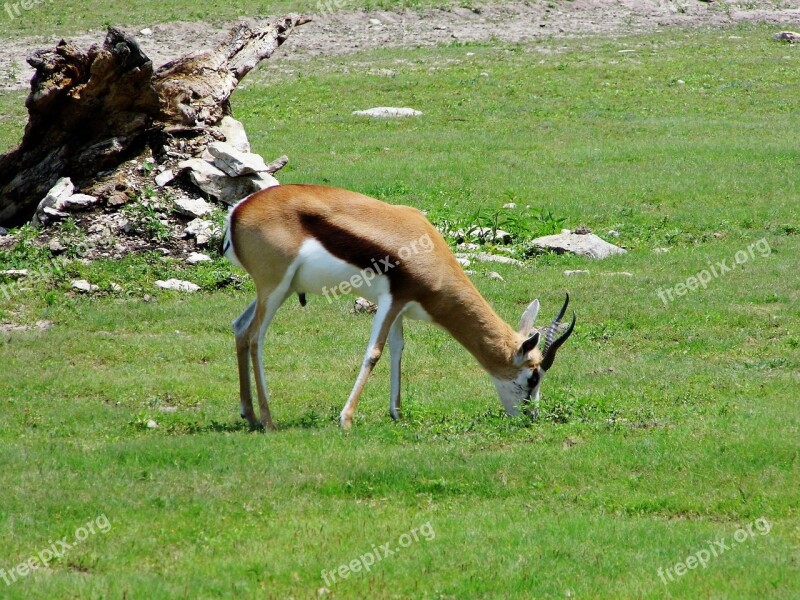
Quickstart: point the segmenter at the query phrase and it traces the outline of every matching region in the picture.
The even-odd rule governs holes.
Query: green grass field
[[[306,309],[288,301],[267,333],[265,359],[277,434],[250,432],[240,419],[231,322],[253,297],[251,284],[222,286],[234,271],[222,259],[194,269],[150,255],[84,265],[75,261],[32,290],[0,299],[0,322],[53,321],[51,330],[4,333],[0,344],[0,597],[17,598],[594,598],[795,598],[800,596],[800,485],[798,385],[800,381],[800,225],[797,134],[798,50],[770,41],[771,28],[754,26],[714,31],[667,30],[646,38],[546,41],[530,46],[455,45],[436,49],[394,50],[303,63],[302,75],[262,71],[234,96],[233,108],[264,157],[291,156],[281,182],[324,182],[425,209],[437,220],[460,221],[479,211],[502,214],[504,202],[519,204],[509,219],[535,230],[544,212],[571,229],[583,224],[630,252],[601,262],[566,256],[532,256],[525,269],[479,264],[474,281],[502,316],[514,324],[533,296],[542,299],[544,319],[555,312],[569,289],[579,323],[544,382],[540,419],[506,419],[490,382],[467,352],[440,330],[412,322],[407,329],[403,422],[388,419],[388,360],[379,364],[362,399],[353,430],[343,434],[335,422],[356,375],[368,336],[370,317],[350,315],[351,302],[312,297]],[[658,295],[719,262],[734,263],[741,250],[747,258],[701,287],[664,303]],[[2,576],[63,538],[72,545],[48,565],[5,585]],[[351,111],[377,105],[413,106],[426,114],[414,120],[376,121],[350,116]],[[0,269],[45,266],[47,255],[28,244],[0,253]],[[70,279],[120,283],[125,291],[89,298],[67,294]],[[156,292],[152,282],[169,276],[195,280],[206,289],[192,296]],[[0,141],[12,147],[22,125],[11,119],[0,121]],[[22,115],[20,95],[0,98],[0,113]],[[566,277],[567,269],[589,269],[589,274]],[[489,269],[502,273],[505,283],[487,278]]]

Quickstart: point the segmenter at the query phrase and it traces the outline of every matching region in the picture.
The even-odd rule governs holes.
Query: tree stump
[[[155,157],[168,153],[171,141],[177,138],[225,139],[216,127],[224,116],[230,114],[230,96],[244,76],[261,61],[270,57],[296,27],[311,20],[304,17],[285,17],[258,30],[246,24],[237,25],[215,49],[185,56],[169,62],[156,70],[133,37],[116,28],[110,28],[103,43],[84,51],[63,40],[53,49],[36,51],[27,61],[36,69],[26,101],[29,117],[20,147],[0,157],[0,225],[17,226],[29,221],[48,190],[62,177],[70,177],[79,189],[90,185],[100,173],[107,173],[149,148]]]

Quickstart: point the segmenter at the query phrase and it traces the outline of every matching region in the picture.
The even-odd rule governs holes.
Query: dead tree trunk
[[[256,31],[245,23],[235,27],[218,47],[211,51],[192,54],[167,63],[155,71],[151,62],[130,35],[111,27],[104,42],[85,51],[64,40],[53,49],[37,51],[27,60],[36,70],[26,102],[29,118],[20,147],[0,157],[0,224],[8,226],[20,225],[30,220],[39,202],[60,177],[70,177],[80,188],[89,184],[100,173],[114,168],[150,147],[156,156],[166,151],[168,140],[175,136],[220,138],[213,128],[230,111],[229,98],[241,79],[262,60],[269,57],[287,38],[293,28],[310,20],[302,17],[286,17]]]

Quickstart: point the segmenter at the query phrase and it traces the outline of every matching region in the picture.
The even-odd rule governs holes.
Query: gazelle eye
[[[534,371],[532,375],[528,378],[528,385],[531,390],[535,388],[539,381],[539,374],[538,370]]]

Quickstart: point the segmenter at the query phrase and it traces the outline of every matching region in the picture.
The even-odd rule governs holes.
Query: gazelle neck
[[[423,305],[435,322],[449,333],[476,358],[480,365],[493,377],[504,379],[515,375],[516,370],[512,362],[520,344],[520,336],[502,319],[501,319],[465,275],[462,281],[445,292],[439,294],[430,302]]]

